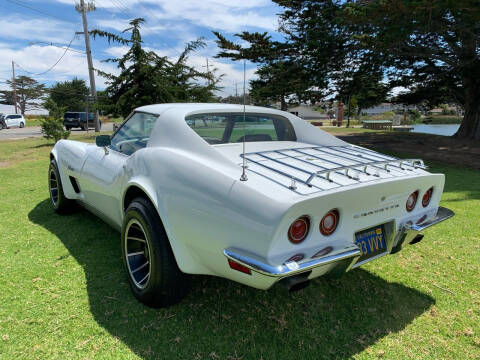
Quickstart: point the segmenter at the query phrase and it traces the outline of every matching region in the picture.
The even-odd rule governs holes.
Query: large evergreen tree
[[[47,90],[44,85],[32,78],[27,76],[20,76],[15,79],[17,101],[17,105],[19,108],[22,115],[28,110],[39,108]],[[13,80],[7,80],[7,83],[12,90],[8,90],[0,91],[0,104],[14,105],[13,86]]]
[[[52,86],[49,91],[49,98],[59,107],[64,107],[68,111],[85,111],[85,97],[89,94],[89,90],[84,80],[75,78],[70,81],[59,82]]]
[[[130,22],[131,27],[124,30],[124,34],[130,32],[130,38],[124,38],[115,34],[97,30],[91,32],[94,37],[102,37],[112,42],[130,46],[129,50],[120,58],[109,59],[105,61],[116,63],[120,71],[119,75],[109,74],[101,71],[97,72],[107,79],[108,86],[105,91],[115,104],[116,112],[126,117],[134,108],[148,104],[172,102],[208,102],[214,99],[214,92],[217,88],[218,78],[213,75],[215,71],[205,72],[199,71],[187,64],[188,54],[206,45],[201,39],[189,43],[176,61],[172,61],[165,56],[161,57],[154,52],[145,50],[142,46],[142,41],[140,29],[144,19],[138,18]]]
[[[426,99],[433,104],[449,100],[463,106],[466,113],[456,137],[480,139],[480,7],[477,0],[414,0],[385,0],[383,1],[358,1],[344,5],[345,18],[355,27],[365,49],[379,54],[383,59],[390,80],[396,84],[409,87],[412,91],[408,97],[419,101]]]

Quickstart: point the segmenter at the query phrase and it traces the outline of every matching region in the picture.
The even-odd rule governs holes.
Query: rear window
[[[242,142],[244,138],[246,142],[271,141],[296,141],[294,130],[289,120],[281,116],[266,114],[246,114],[245,121],[242,113],[223,113],[221,114],[207,113],[205,114],[198,114],[186,117],[187,124],[200,136],[210,144],[218,144]]]
[[[68,113],[68,112],[64,114],[64,118],[77,119],[80,117],[80,113]]]

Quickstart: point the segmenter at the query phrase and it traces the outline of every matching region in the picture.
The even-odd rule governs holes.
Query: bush
[[[70,136],[70,131],[64,130],[63,123],[63,119],[56,119],[52,117],[46,117],[41,120],[41,131],[44,138],[49,139],[54,139],[55,143],[62,139],[66,139]]]
[[[44,138],[49,139],[54,139],[56,142],[63,138],[63,139],[67,139],[70,135],[70,131],[64,130],[63,123],[63,116],[65,112],[66,108],[58,106],[50,97],[45,103],[44,106],[49,112],[49,117],[44,117],[41,121],[41,131]]]

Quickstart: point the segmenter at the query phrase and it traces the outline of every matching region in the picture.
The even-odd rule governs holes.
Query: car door
[[[85,161],[82,169],[81,180],[86,202],[97,210],[103,215],[116,224],[120,226],[123,216],[122,197],[125,185],[133,174],[125,172],[126,164],[130,157],[138,150],[146,146],[154,123],[158,117],[154,115],[143,113],[134,113],[119,129],[112,137],[110,146],[106,149],[92,146],[87,152]]]
[[[7,115],[5,118],[5,122],[8,128],[9,127],[14,126],[14,119],[12,119],[12,115]]]

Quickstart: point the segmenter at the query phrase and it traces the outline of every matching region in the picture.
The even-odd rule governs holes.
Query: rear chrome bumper
[[[335,265],[334,268],[340,268],[342,272],[346,272],[354,266],[361,254],[361,252],[357,245],[353,244],[351,246],[323,256],[299,263],[294,261],[285,263],[280,265],[271,265],[262,258],[247,251],[236,248],[228,248],[224,250],[224,255],[228,258],[248,268],[253,271],[270,277],[283,278],[298,274],[307,272],[319,267],[326,265]],[[389,253],[395,253],[401,250],[407,244],[413,241],[419,232],[450,218],[454,216],[454,212],[440,206],[435,217],[422,223],[413,225],[409,224],[403,225],[394,240],[392,249]],[[388,252],[381,254],[385,256]],[[376,257],[368,260],[374,260]]]
[[[439,207],[436,215],[432,218],[419,224],[415,224],[407,223],[402,225],[397,235],[395,240],[394,245],[390,253],[395,253],[399,251],[406,245],[411,243],[417,236],[419,232],[423,231],[428,228],[446,220],[454,216],[456,214],[449,209],[443,207]]]
[[[224,250],[224,255],[228,258],[247,267],[253,271],[269,276],[276,277],[285,277],[309,271],[317,267],[334,263],[337,263],[357,257],[361,254],[360,249],[355,245],[352,246],[341,251],[300,263],[294,261],[275,266],[267,263],[263,260],[252,254],[250,254],[240,249],[230,248]]]

